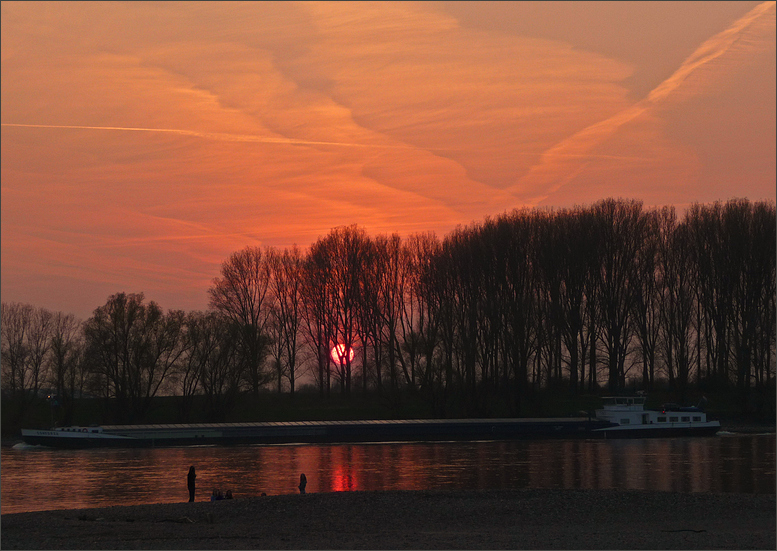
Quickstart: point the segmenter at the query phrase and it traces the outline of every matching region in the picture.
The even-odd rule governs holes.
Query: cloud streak
[[[646,102],[650,104],[654,104],[665,99],[678,89],[694,72],[725,54],[757,23],[766,18],[774,18],[776,1],[767,1],[758,5],[728,28],[707,40],[667,79],[649,93]],[[775,46],[772,41],[771,46]]]
[[[168,133],[220,141],[290,145],[318,145],[363,148],[410,150],[417,149],[408,145],[373,144],[304,140],[289,138],[279,138],[211,132],[202,132],[180,129],[127,127],[103,126],[31,124],[15,123],[2,123],[0,126],[22,128],[61,129],[143,132]],[[644,157],[620,155],[577,153],[566,153],[562,155],[571,158],[596,158],[618,160],[645,160]],[[450,152],[451,148],[426,148],[422,150],[431,151],[443,151]],[[535,156],[531,153],[520,152],[514,152],[518,156]]]
[[[408,146],[384,144],[351,143],[307,140],[288,138],[281,138],[211,132],[201,132],[182,129],[103,126],[65,125],[28,124],[16,123],[2,123],[2,126],[24,128],[59,129],[66,129],[112,131],[145,132],[168,133],[220,141],[271,144],[296,145],[317,145],[362,148],[393,149],[412,149]]]
[[[602,158],[598,154],[591,153],[593,149],[602,144],[624,126],[647,113],[657,105],[671,98],[693,75],[731,50],[753,27],[757,23],[767,18],[774,18],[776,1],[768,1],[760,4],[723,31],[708,39],[689,56],[674,73],[651,91],[646,98],[606,119],[587,127],[555,145],[543,153],[539,164],[535,165],[511,190],[517,194],[541,192],[530,197],[529,204],[537,205],[569,183],[582,172],[585,166],[575,168],[567,160],[577,158]]]

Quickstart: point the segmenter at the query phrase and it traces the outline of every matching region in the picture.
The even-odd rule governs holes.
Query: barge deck
[[[300,444],[319,443],[420,441],[462,441],[555,438],[583,438],[596,437],[595,430],[611,427],[613,423],[592,418],[549,418],[523,419],[458,419],[327,421],[138,425],[105,425],[97,427],[71,427],[48,430],[22,429],[22,437],[27,444],[69,448],[108,447],[158,447],[204,445]]]

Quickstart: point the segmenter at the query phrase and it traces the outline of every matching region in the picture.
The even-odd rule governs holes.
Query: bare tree
[[[633,335],[633,325],[630,318],[639,289],[636,284],[638,280],[638,262],[641,247],[647,236],[647,219],[642,210],[642,202],[608,199],[594,205],[595,222],[602,241],[599,276],[599,291],[598,296],[601,303],[601,315],[603,337],[608,357],[608,383],[611,390],[624,388],[626,371],[625,364],[630,341]]]
[[[375,268],[380,277],[377,279],[379,304],[378,314],[381,318],[381,325],[383,329],[380,336],[385,344],[387,352],[387,366],[393,389],[400,388],[400,368],[402,377],[402,386],[415,386],[415,374],[411,372],[403,354],[399,336],[400,326],[406,298],[405,292],[408,278],[408,267],[406,259],[403,253],[402,241],[398,234],[393,234],[388,236],[378,236],[375,240]]]
[[[2,302],[2,309],[2,349],[0,353],[0,361],[2,361],[2,384],[3,390],[13,396],[26,391],[29,386],[27,364],[28,364],[29,350],[28,338],[33,310],[33,306],[16,303],[8,303]]]
[[[734,291],[731,330],[736,369],[736,384],[742,408],[746,408],[753,384],[755,359],[763,355],[758,352],[759,333],[764,315],[774,317],[774,310],[770,312],[766,292],[773,287],[775,259],[775,208],[762,203],[751,204],[748,200],[730,200],[725,206],[723,213],[723,231],[727,242],[732,270],[731,276],[734,281]]]
[[[722,204],[719,202],[709,205],[694,204],[687,210],[685,218],[693,243],[692,250],[698,276],[698,299],[702,310],[706,344],[707,366],[706,378],[713,385],[725,384],[729,380],[730,350],[729,321],[733,312],[734,280],[731,276],[731,261],[723,244],[724,239],[721,226],[722,212]]]
[[[182,422],[189,422],[194,406],[195,398],[201,390],[202,364],[202,351],[207,345],[208,332],[207,317],[215,314],[198,311],[194,311],[186,314],[183,321],[182,344],[182,353],[171,375],[171,380],[174,394],[180,391],[179,410]]]
[[[330,352],[335,333],[333,311],[334,305],[334,299],[330,284],[331,262],[331,254],[324,242],[320,239],[310,249],[303,263],[303,281],[301,292],[303,306],[302,313],[305,337],[310,347],[315,353],[317,369],[313,374],[318,383],[321,396],[329,395],[331,387],[331,361]]]
[[[328,278],[333,307],[331,313],[334,317],[334,344],[343,345],[346,351],[342,356],[341,361],[336,365],[342,393],[350,395],[351,385],[353,355],[350,351],[358,344],[359,324],[359,308],[362,303],[363,283],[362,277],[370,246],[370,241],[364,230],[353,225],[333,229],[320,243],[327,252],[331,254],[330,258]]]
[[[205,398],[207,419],[213,422],[223,422],[235,406],[240,387],[241,375],[238,350],[239,328],[233,322],[217,312],[212,311],[195,315],[192,324],[198,334],[191,340],[192,347],[190,351],[192,365],[196,372],[199,384]]]
[[[752,260],[755,264],[754,269],[760,279],[760,298],[755,302],[756,314],[756,324],[752,357],[756,396],[756,411],[766,416],[775,417],[774,369],[775,346],[777,345],[777,311],[775,307],[777,300],[777,261],[775,257],[777,250],[776,212],[774,203],[759,202],[754,205],[752,229],[754,246]]]
[[[402,370],[407,374],[409,369],[410,384],[415,388],[424,384],[427,371],[431,368],[431,358],[434,352],[425,350],[425,337],[433,326],[429,322],[434,322],[434,317],[428,305],[424,303],[423,296],[418,292],[422,267],[427,260],[424,256],[424,247],[431,247],[434,239],[433,234],[416,234],[400,245],[401,249],[398,254],[400,290],[401,297],[398,302],[399,310],[399,331],[398,338],[402,352],[401,361],[407,363]],[[423,358],[428,358],[426,367],[421,366]]]
[[[331,387],[331,365],[335,365],[335,377],[340,382],[341,393],[350,395],[351,386],[353,351],[359,344],[360,329],[361,307],[364,303],[364,274],[370,249],[370,242],[364,230],[354,225],[336,228],[312,245],[305,261],[303,295],[306,335],[318,358],[318,379],[322,395],[325,389],[328,394]],[[344,350],[337,362],[333,362],[329,352],[336,346],[342,346]]]
[[[35,395],[49,379],[48,374],[48,355],[50,350],[54,316],[52,312],[43,308],[35,308],[32,312],[28,335],[28,360],[30,389]]]
[[[510,215],[500,219],[500,241],[505,244],[504,262],[505,266],[505,278],[502,293],[505,309],[505,358],[514,382],[514,389],[510,394],[512,410],[516,414],[520,413],[522,400],[528,391],[530,359],[536,347],[538,327],[536,321],[538,313],[538,299],[536,294],[538,271],[535,260],[538,243],[538,227],[542,214],[524,210],[514,212]]]
[[[3,390],[15,400],[17,420],[21,419],[25,414],[29,405],[36,401],[41,385],[46,379],[46,358],[50,345],[50,336],[52,314],[47,310],[17,303],[2,303],[2,350],[0,354],[2,365],[2,378]]]
[[[82,397],[85,381],[85,376],[82,359],[83,355],[83,340],[82,323],[71,314],[66,315],[58,311],[54,316],[52,323],[51,345],[50,352],[50,372],[54,389],[59,399],[59,403],[62,409],[62,424],[67,425],[71,424],[74,411],[74,399]]]
[[[412,278],[409,288],[408,306],[404,317],[404,343],[411,341],[413,346],[417,343],[423,360],[421,364],[421,389],[431,402],[433,412],[440,411],[439,396],[444,382],[442,374],[436,367],[435,357],[439,346],[440,316],[440,297],[436,290],[435,261],[440,249],[440,241],[433,232],[411,235],[406,244],[409,261],[412,267]],[[413,311],[417,312],[417,318],[412,315]]]
[[[371,379],[375,388],[381,395],[384,391],[383,368],[385,363],[384,320],[382,313],[382,307],[381,288],[383,280],[381,256],[382,252],[378,243],[381,240],[380,236],[369,243],[365,255],[365,261],[364,270],[361,277],[361,288],[358,296],[359,300],[357,311],[358,320],[357,325],[357,334],[362,346],[362,390],[365,395]]]
[[[655,377],[658,342],[660,334],[662,303],[661,283],[658,279],[661,274],[658,267],[660,246],[663,238],[662,232],[670,234],[674,230],[673,222],[675,218],[673,209],[665,209],[661,211],[655,210],[645,213],[645,231],[642,244],[637,251],[634,279],[633,323],[642,359],[642,387],[648,390],[652,390]]]
[[[281,252],[273,249],[267,251],[271,275],[270,284],[273,301],[273,320],[275,340],[274,351],[278,381],[278,391],[281,391],[281,379],[284,375],[289,381],[290,393],[294,394],[299,363],[298,358],[298,345],[302,308],[302,271],[303,259],[299,249],[296,245],[289,249],[285,249]]]
[[[474,414],[478,406],[477,387],[478,337],[480,330],[478,316],[481,292],[479,282],[481,275],[482,266],[478,264],[477,250],[479,245],[473,238],[477,228],[458,228],[443,241],[438,263],[438,274],[441,278],[437,285],[446,309],[444,320],[443,344],[446,354],[446,389],[455,390],[462,405],[469,414]]]
[[[210,306],[232,322],[239,329],[239,353],[248,386],[254,394],[258,394],[260,388],[270,380],[271,376],[264,371],[264,361],[268,352],[269,338],[267,334],[267,326],[269,315],[269,301],[267,301],[270,282],[270,274],[269,265],[261,249],[257,247],[248,247],[231,255],[229,259],[222,264],[221,277],[215,278],[208,292],[210,299]]]
[[[547,310],[548,332],[552,337],[543,339],[550,345],[550,352],[555,364],[555,377],[560,379],[562,359],[567,362],[569,377],[569,387],[574,393],[585,379],[586,354],[591,343],[591,338],[587,330],[586,315],[590,311],[587,302],[591,302],[590,283],[598,264],[598,251],[599,243],[594,229],[593,216],[590,210],[576,209],[571,211],[562,210],[552,214],[540,227],[542,231],[538,240],[537,255],[538,267],[541,271],[541,288],[546,289],[544,305]],[[558,357],[553,353],[557,348],[567,352],[565,357]],[[557,345],[559,338],[563,344],[563,349]]]
[[[502,254],[497,221],[487,217],[474,238],[475,244],[473,262],[478,266],[479,278],[481,282],[478,303],[478,327],[476,344],[477,350],[477,360],[479,369],[477,373],[477,411],[488,413],[494,396],[499,392],[500,352],[503,348],[502,341],[504,337],[504,322],[502,298],[500,291],[505,275],[500,259]]]
[[[155,302],[144,303],[144,294],[118,293],[110,297],[104,306],[97,308],[92,317],[84,325],[86,344],[85,352],[89,367],[102,383],[105,397],[115,401],[113,411],[117,422],[133,422],[142,420],[148,412],[153,400],[171,372],[183,350],[183,341],[181,337],[183,313],[175,311],[165,315]]]
[[[658,256],[658,264],[660,275],[659,291],[662,295],[660,310],[661,347],[663,351],[664,367],[670,386],[677,389],[680,394],[680,400],[683,401],[689,384],[694,348],[693,335],[695,328],[694,320],[696,311],[695,284],[697,277],[692,261],[691,240],[687,225],[677,224],[674,209],[664,209],[661,218],[661,238]]]

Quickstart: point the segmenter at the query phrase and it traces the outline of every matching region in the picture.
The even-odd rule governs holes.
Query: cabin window
[[[90,432],[94,433],[98,433],[98,430],[96,429],[92,429],[92,431]]]
[[[623,425],[630,424],[630,419],[626,418],[628,419],[620,419],[620,424]]]
[[[688,416],[684,416],[681,418],[682,422],[688,422],[690,421],[690,417]]]
[[[693,416],[693,421],[695,422],[699,422],[701,421],[701,417],[699,416]]]
[[[670,416],[669,421],[672,422],[678,422],[678,417],[674,416]]]
[[[658,417],[657,418],[657,422],[662,423],[666,422],[666,417],[664,416],[660,416]]]

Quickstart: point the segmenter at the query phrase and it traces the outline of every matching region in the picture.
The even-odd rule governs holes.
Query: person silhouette
[[[306,476],[303,472],[300,476],[300,482],[298,487],[300,492],[300,494],[306,494],[305,490],[307,482]]]
[[[190,466],[190,468],[187,477],[187,482],[189,494],[189,502],[194,502],[195,490],[195,483],[196,475],[194,466]]]

